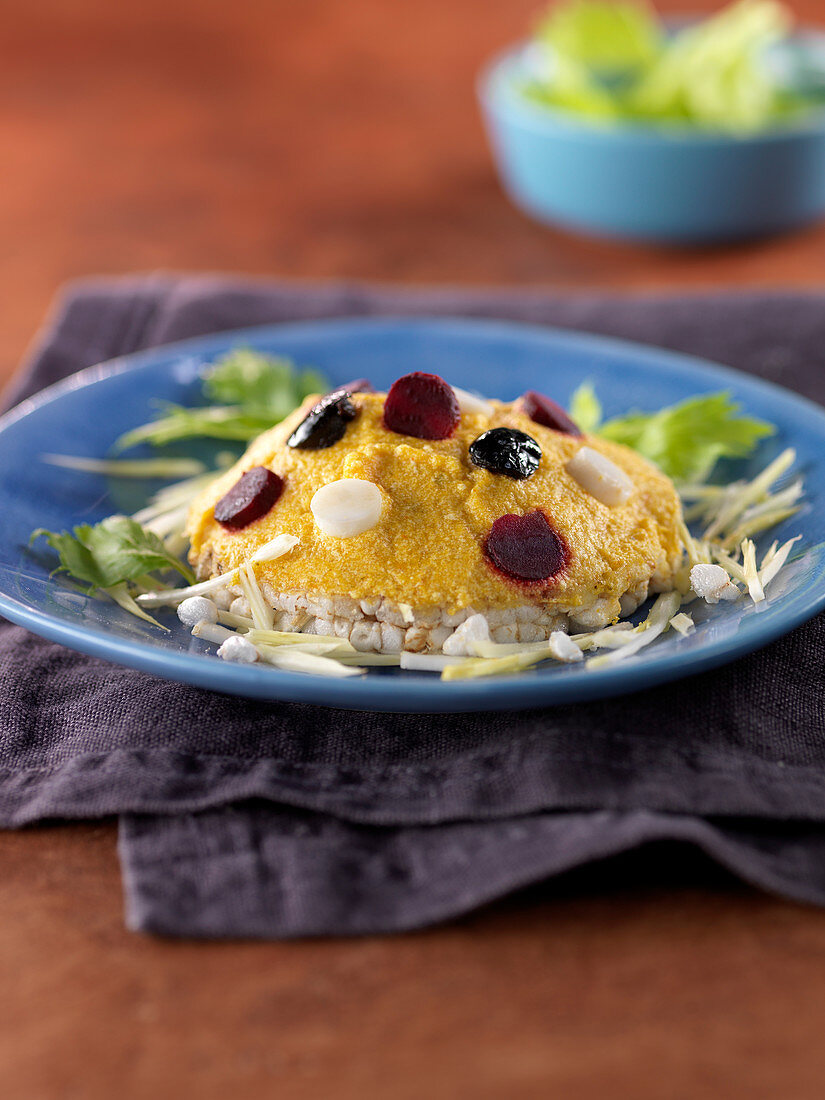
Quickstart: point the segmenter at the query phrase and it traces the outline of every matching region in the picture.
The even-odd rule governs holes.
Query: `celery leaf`
[[[741,407],[726,391],[692,397],[652,413],[635,411],[607,421],[597,428],[597,433],[602,437],[632,448],[653,462],[665,473],[676,481],[698,482],[705,481],[720,458],[740,458],[749,455],[760,440],[775,433],[774,426],[762,420],[741,415]]]
[[[602,419],[602,406],[591,383],[586,382],[579,385],[572,396],[569,411],[570,416],[582,432],[589,433],[596,432]]]

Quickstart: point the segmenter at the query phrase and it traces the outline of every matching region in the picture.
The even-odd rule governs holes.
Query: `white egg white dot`
[[[383,497],[379,488],[373,483],[362,479],[344,478],[327,484],[318,489],[312,498],[310,505],[316,524],[324,534],[344,538],[355,536],[370,529],[379,522],[383,508]]]

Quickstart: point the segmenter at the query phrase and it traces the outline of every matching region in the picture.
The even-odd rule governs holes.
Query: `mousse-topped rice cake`
[[[190,558],[201,579],[229,572],[282,535],[280,556],[254,563],[254,576],[264,597],[276,611],[276,628],[347,638],[363,652],[462,652],[460,627],[473,616],[482,615],[495,642],[530,642],[548,638],[553,631],[596,630],[635,610],[651,592],[671,590],[682,558],[681,506],[673,483],[645,459],[623,446],[581,432],[553,400],[531,391],[512,403],[483,399],[453,388],[436,375],[418,372],[401,377],[386,394],[376,392],[363,379],[325,397],[311,396],[287,420],[257,437],[240,460],[196,498],[189,515]],[[242,588],[228,585],[243,603]]]

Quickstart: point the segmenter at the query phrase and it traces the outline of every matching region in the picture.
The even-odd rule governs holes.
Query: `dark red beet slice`
[[[344,385],[336,387],[334,392],[338,392],[343,391],[351,394],[356,393],[376,393],[375,389],[371,382],[365,378],[358,378]]]
[[[270,510],[283,491],[283,480],[276,474],[265,467],[257,466],[245,472],[232,488],[216,503],[214,515],[217,521],[227,529],[238,530],[260,518]]]
[[[413,372],[398,379],[389,390],[384,409],[384,427],[393,432],[423,439],[436,440],[449,438],[460,421],[460,409],[452,388],[438,376],[423,372]]]
[[[578,437],[583,434],[561,406],[547,396],[535,391],[528,391],[519,398],[518,405],[523,413],[535,422],[551,429]]]
[[[484,543],[484,550],[488,558],[494,566],[509,577],[526,582],[547,581],[563,571],[569,561],[569,549],[559,533],[549,523],[543,512],[537,510],[522,516],[511,514],[504,515],[494,522]]]

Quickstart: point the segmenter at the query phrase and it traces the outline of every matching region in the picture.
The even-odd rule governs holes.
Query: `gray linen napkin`
[[[0,824],[123,813],[120,846],[130,926],[172,934],[272,936],[405,929],[464,911],[515,887],[650,840],[687,840],[748,880],[791,896],[825,904],[825,708],[820,690],[825,617],[819,617],[773,645],[723,669],[622,699],[524,712],[457,716],[378,715],[242,701],[177,685],[76,654],[9,626],[0,627],[0,708],[4,732],[0,748]],[[817,295],[706,295],[684,298],[552,297],[538,292],[403,290],[342,285],[306,286],[197,277],[158,277],[81,283],[65,294],[33,358],[11,391],[16,400],[92,362],[204,332],[283,320],[389,313],[504,317],[623,335],[715,358],[825,401],[825,299]]]

